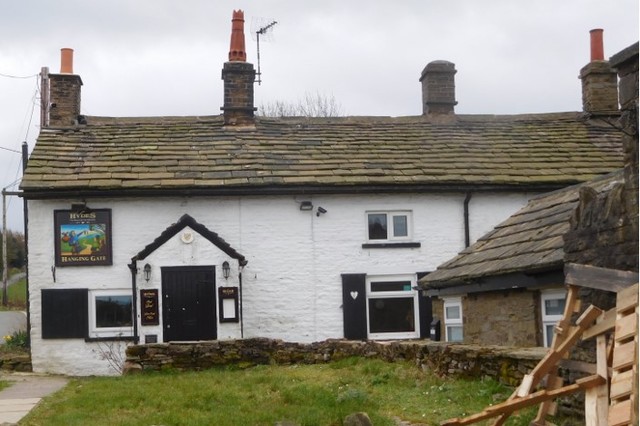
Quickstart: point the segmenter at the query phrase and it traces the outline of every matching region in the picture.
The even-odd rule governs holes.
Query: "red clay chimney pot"
[[[590,40],[591,58],[591,62],[596,61],[604,61],[603,36],[603,29],[591,29],[590,32]]]
[[[61,48],[61,65],[60,74],[73,74],[73,49],[69,48]]]
[[[244,33],[244,14],[242,10],[235,11],[234,9],[232,19],[232,29],[229,56],[229,61],[237,61],[246,62],[245,40]]]

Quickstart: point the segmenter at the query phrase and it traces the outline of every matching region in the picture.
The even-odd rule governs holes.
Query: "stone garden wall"
[[[27,353],[22,354],[6,353],[0,353],[0,370],[4,371],[27,372],[32,372],[32,367],[30,355]]]
[[[262,338],[239,340],[148,344],[128,347],[123,374],[131,374],[165,370],[194,371],[226,365],[236,365],[242,368],[260,364],[314,364],[325,363],[355,356],[381,359],[387,361],[415,361],[416,367],[431,370],[440,376],[475,378],[489,377],[514,388],[520,384],[524,375],[532,370],[549,350],[541,347],[519,348],[499,346],[486,346],[433,342],[429,340],[394,342],[370,342],[331,340],[309,344],[302,344]],[[562,412],[581,415],[584,411],[584,396],[580,393],[561,398],[558,402]],[[559,375],[568,383],[587,374],[562,368]]]
[[[257,338],[241,340],[151,344],[131,346],[127,349],[127,358],[124,370],[124,374],[164,370],[200,370],[225,365],[250,366],[260,364],[310,364],[325,363],[355,356],[382,359],[388,361],[411,361],[422,367],[433,370],[436,374],[469,377],[491,376],[508,385],[518,385],[524,375],[533,368],[547,351],[543,348],[525,348],[519,349],[491,346],[457,345],[440,342],[423,341],[387,342],[362,342],[339,340],[330,340],[309,344],[290,343],[279,340]]]

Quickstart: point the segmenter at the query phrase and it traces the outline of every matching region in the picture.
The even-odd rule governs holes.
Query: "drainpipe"
[[[137,261],[133,258],[132,261],[128,266],[131,272],[132,278],[132,299],[133,321],[133,330],[134,344],[139,344],[139,339],[137,321],[137,290],[136,292],[137,284],[136,280],[137,274]]]
[[[241,339],[245,338],[244,337],[243,330],[243,308],[242,287],[242,271],[244,267],[244,265],[240,264],[239,273],[239,314],[240,318],[241,334]]]
[[[465,244],[465,248],[470,247],[470,234],[469,213],[469,203],[472,197],[472,193],[467,191],[464,201],[464,218]]]

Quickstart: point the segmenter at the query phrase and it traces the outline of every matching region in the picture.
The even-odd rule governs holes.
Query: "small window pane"
[[[406,214],[399,216],[393,216],[393,231],[394,237],[404,237],[408,236],[408,223]]]
[[[399,291],[411,291],[411,281],[390,281],[388,282],[371,282],[371,291],[374,292]]]
[[[545,336],[546,338],[546,347],[551,347],[552,342],[554,334],[554,325],[549,324],[545,326],[546,330]]]
[[[414,299],[413,298],[376,298],[368,300],[369,306],[369,331],[372,333],[398,332],[411,332],[415,331],[414,311]]]
[[[385,240],[387,239],[387,214],[369,214],[368,217],[369,239],[372,240],[382,239]]]
[[[132,296],[95,296],[96,316],[96,328],[125,327],[132,326]]]
[[[447,326],[447,333],[448,341],[451,342],[462,342],[463,340],[463,328],[460,326]]]
[[[565,307],[565,301],[564,297],[559,299],[545,299],[545,315],[563,315]]]
[[[460,306],[447,306],[445,309],[445,319],[449,320],[452,319],[460,319]]]

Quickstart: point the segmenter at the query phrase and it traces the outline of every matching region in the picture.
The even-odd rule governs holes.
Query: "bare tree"
[[[269,102],[265,104],[261,104],[258,110],[258,115],[268,117],[335,117],[343,115],[342,108],[333,95],[329,96],[318,93],[312,93],[306,92],[303,97],[292,103],[280,101]]]

